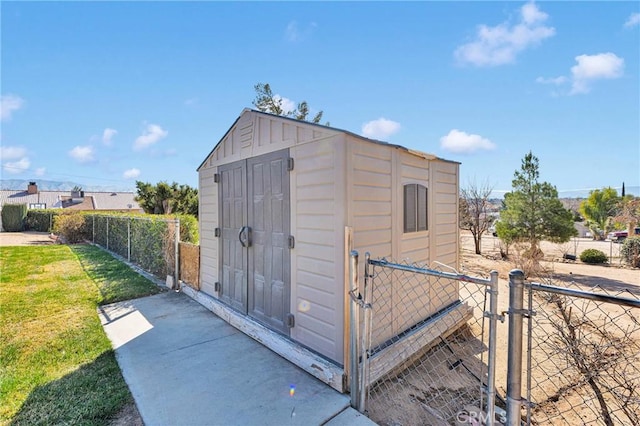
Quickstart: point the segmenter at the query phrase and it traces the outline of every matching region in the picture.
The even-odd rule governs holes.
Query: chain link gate
[[[392,425],[413,425],[417,424],[444,425],[476,419],[481,422],[497,418],[496,424],[504,420],[504,400],[496,393],[495,380],[496,326],[501,317],[497,312],[498,276],[494,270],[489,279],[472,277],[462,274],[430,269],[423,265],[394,263],[385,259],[372,260],[367,253],[365,260],[363,286],[354,274],[358,265],[358,253],[352,251],[351,256],[351,390],[352,405],[378,423]]]
[[[524,274],[517,270],[510,273],[510,312],[509,364],[508,415],[510,425],[636,425],[640,424],[640,289],[622,284],[613,290],[596,286],[586,290],[575,283],[563,283],[564,287],[524,281]],[[512,322],[515,338],[511,339]],[[528,323],[523,331],[523,318]]]
[[[507,424],[512,425],[640,425],[640,288],[626,283],[613,287],[581,287],[575,283],[563,283],[563,287],[526,281],[523,271],[513,269],[509,275],[508,327],[497,328],[497,322],[504,319],[498,312],[498,277],[496,271],[487,279],[433,269],[420,265],[371,259],[366,255],[362,283],[358,276],[358,253],[351,252],[351,317],[350,372],[352,405],[381,425]],[[496,367],[500,386],[506,385],[505,399],[496,390]],[[496,339],[504,343],[496,363]]]

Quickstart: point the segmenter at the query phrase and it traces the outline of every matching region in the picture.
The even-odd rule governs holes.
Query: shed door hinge
[[[294,236],[289,236],[288,239],[288,246],[291,250],[292,249],[295,247],[295,240]]]
[[[290,313],[288,313],[286,318],[288,328],[293,328],[295,325],[295,318],[294,314]]]
[[[215,173],[213,177],[214,177],[214,181],[215,183],[219,183],[221,179],[221,175],[219,173]]]
[[[294,168],[294,159],[291,157],[290,156],[287,160],[287,171],[292,171]]]
[[[214,291],[218,292],[219,294],[221,291],[221,286],[220,282],[215,282],[214,287]]]
[[[216,237],[220,237],[221,235],[221,229],[219,228],[215,228],[214,232],[214,236]]]

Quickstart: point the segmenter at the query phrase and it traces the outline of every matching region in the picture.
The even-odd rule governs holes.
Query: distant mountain
[[[40,191],[70,191],[77,186],[82,188],[82,190],[90,192],[135,192],[135,188],[130,188],[114,185],[103,186],[91,185],[84,185],[79,183],[68,181],[61,182],[57,181],[41,180],[37,179],[33,180],[9,179],[2,179],[0,182],[0,189],[5,190],[26,190],[31,181],[35,181]]]
[[[561,198],[588,198],[591,189],[586,189],[582,190],[558,190],[558,196]],[[640,196],[640,186],[625,186],[625,194],[628,195]],[[621,195],[621,187],[614,187],[618,193],[618,195]],[[597,189],[601,189],[604,187],[596,188]]]
[[[558,194],[559,198],[577,198],[579,199],[588,198],[591,189],[567,190],[558,189]],[[626,195],[640,196],[640,186],[626,186],[625,191]],[[502,200],[506,191],[502,190],[494,190],[491,195],[490,199],[495,199]],[[621,195],[621,187],[615,187],[619,195]],[[596,189],[602,189],[601,187]]]

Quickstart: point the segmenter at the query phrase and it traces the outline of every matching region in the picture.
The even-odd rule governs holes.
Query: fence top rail
[[[150,217],[134,216],[120,215],[98,214],[88,214],[87,216],[91,217],[106,218],[118,219],[129,220],[150,221],[154,221],[170,223],[175,223],[178,219],[156,218]]]
[[[418,267],[390,262],[383,258],[384,259],[368,259],[368,263],[375,266],[386,267],[420,274],[433,276],[478,284],[482,285],[491,286],[492,284],[491,279],[487,279],[468,276],[468,275],[450,272],[446,272],[425,268]]]
[[[636,308],[640,308],[640,300],[627,298],[605,294],[599,294],[583,290],[572,289],[532,282],[524,284],[532,290],[548,292],[552,293],[598,301]]]

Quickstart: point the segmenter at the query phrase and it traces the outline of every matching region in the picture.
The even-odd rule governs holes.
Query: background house
[[[338,365],[344,362],[348,336],[347,299],[349,234],[353,240],[352,248],[376,257],[388,257],[429,264],[435,261],[458,268],[458,163],[399,146],[365,138],[347,131],[245,109],[198,169],[199,177],[201,256],[201,291],[211,299],[207,302],[234,314],[240,323],[256,323],[273,334],[284,337],[276,346],[287,342],[307,348]],[[432,288],[439,296],[431,298],[428,291],[419,304],[422,318],[426,318],[458,298],[457,288],[453,283],[441,288]]]
[[[26,190],[0,190],[0,208],[6,204],[26,204],[28,209],[68,209],[73,210],[139,212],[144,212],[135,199],[135,193],[131,192],[97,192],[75,191],[40,191],[36,182],[30,182]]]

